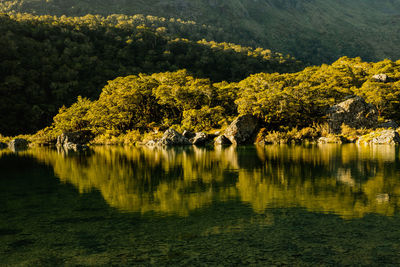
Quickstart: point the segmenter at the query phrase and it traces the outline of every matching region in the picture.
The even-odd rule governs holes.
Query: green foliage
[[[399,105],[400,87],[400,61],[396,62],[388,60],[376,63],[370,63],[362,62],[360,58],[351,59],[344,57],[339,59],[331,65],[323,65],[319,67],[310,67],[300,72],[291,74],[266,74],[262,73],[254,75],[238,83],[238,98],[236,102],[240,114],[253,114],[258,116],[274,127],[282,125],[306,127],[324,120],[326,108],[342,100],[347,96],[355,94],[365,97],[367,101],[377,106],[382,117],[400,120]],[[389,76],[390,80],[384,83],[372,79],[373,75],[382,73],[382,71]]]
[[[225,126],[227,122],[226,120],[226,116],[224,108],[220,106],[218,106],[211,108],[209,106],[205,106],[200,109],[191,109],[183,112],[183,117],[182,124],[183,128],[190,130],[199,131],[209,131],[212,129],[217,129],[221,128],[225,123]]]
[[[95,99],[99,96],[101,88],[105,86],[107,81],[118,77],[141,73],[154,73],[164,71],[173,71],[184,68],[198,77],[209,78],[212,82],[226,81],[237,81],[252,73],[263,72],[287,72],[299,70],[301,66],[298,61],[267,50],[250,48],[227,43],[220,43],[185,39],[180,36],[181,31],[172,30],[179,26],[192,24],[181,21],[168,22],[164,19],[139,16],[112,15],[106,18],[98,15],[87,15],[83,17],[69,17],[37,16],[26,14],[0,14],[0,90],[0,114],[8,114],[0,117],[0,133],[7,135],[25,132],[31,133],[49,124],[59,108],[64,105],[69,106],[79,96]],[[187,29],[182,32],[192,32]]]
[[[367,97],[368,101],[380,107],[381,119],[400,119],[400,115],[398,103],[400,70],[400,62],[387,61],[376,63],[364,63],[359,58],[353,59],[343,57],[333,64],[307,68],[301,72],[289,74],[270,74],[262,73],[251,76],[237,83],[222,82],[213,84],[209,79],[195,78],[185,70],[152,74],[152,75],[141,74],[118,78],[109,82],[104,88],[98,100],[92,102],[84,98],[78,98],[78,101],[69,108],[63,107],[54,119],[53,128],[55,132],[88,129],[98,136],[96,143],[134,143],[141,138],[131,137],[125,142],[125,135],[156,132],[172,127],[179,130],[208,131],[223,128],[238,114],[253,114],[264,120],[264,130],[259,133],[257,140],[272,143],[298,142],[305,139],[315,141],[319,136],[329,137],[329,128],[325,116],[327,108],[341,101],[350,95],[357,94]],[[362,130],[342,126],[343,137],[350,140],[366,132]],[[374,80],[372,76],[385,70],[389,78],[386,82]],[[381,90],[369,90],[371,84],[387,91],[384,101],[380,98]]]
[[[68,108],[64,106],[60,108],[59,112],[54,118],[54,127],[61,132],[68,132],[86,130],[89,126],[89,119],[87,116],[88,111],[91,107],[92,103],[89,99],[83,98],[79,96],[76,102]]]

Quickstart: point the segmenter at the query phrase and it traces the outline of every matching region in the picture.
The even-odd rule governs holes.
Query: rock
[[[15,151],[24,150],[28,148],[29,143],[26,139],[18,138],[17,139],[13,139],[8,145],[9,149],[13,151]]]
[[[236,118],[226,130],[225,129],[224,136],[230,140],[232,144],[238,145],[245,144],[250,144],[254,143],[254,140],[258,130],[259,126],[257,118],[251,115],[244,115]]]
[[[0,150],[3,149],[7,148],[8,146],[6,143],[0,142]]]
[[[76,131],[78,132],[74,132],[64,133],[57,137],[57,141],[56,145],[59,147],[63,147],[66,150],[71,150],[78,151],[82,150],[87,149],[87,143],[93,138],[93,134],[89,131]]]
[[[374,105],[366,103],[364,99],[358,96],[354,96],[340,103],[329,108],[328,113],[328,120],[329,126],[332,132],[337,134],[341,132],[341,125],[344,124],[356,129],[365,128],[374,128],[377,126],[378,114],[377,108]]]
[[[389,79],[388,75],[384,74],[375,74],[377,75],[373,75],[372,77],[375,81],[380,82],[381,82],[385,83],[390,81],[390,77]]]
[[[217,137],[214,143],[216,145],[231,145],[232,143],[228,138],[223,135],[221,135]]]
[[[191,142],[185,137],[173,129],[171,128],[169,128],[169,129],[165,131],[163,136],[159,141],[158,139],[157,145],[163,146],[167,146],[186,145],[191,145]]]
[[[400,135],[395,130],[389,129],[385,129],[387,130],[376,131],[362,136],[357,140],[357,144],[361,145],[378,144],[388,144],[392,145],[400,143]]]
[[[156,146],[158,141],[156,138],[155,140],[151,140],[146,143],[146,146]]]
[[[212,141],[213,137],[203,132],[199,132],[195,134],[195,138],[194,136],[190,141],[193,145],[200,146],[205,145],[210,142]]]
[[[185,130],[182,134],[185,138],[190,139],[194,138],[196,135],[196,134],[190,131]]]
[[[381,203],[385,203],[389,202],[390,198],[389,194],[385,193],[381,193],[376,195],[376,200],[377,202],[383,204]]]
[[[349,143],[349,142],[345,137],[341,136],[334,135],[336,136],[320,137],[317,141],[317,143],[320,144],[338,144]]]
[[[385,128],[389,129],[388,128],[396,129],[400,126],[395,122],[396,121],[390,120],[388,121],[387,121],[378,125],[377,128]]]

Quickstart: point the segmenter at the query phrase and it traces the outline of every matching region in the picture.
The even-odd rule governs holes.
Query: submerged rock
[[[374,128],[377,126],[378,116],[378,111],[376,107],[372,104],[366,103],[364,99],[358,96],[355,96],[329,108],[328,113],[329,120],[328,121],[330,128],[333,133],[340,133],[342,124],[344,124],[356,129],[365,128]]]
[[[26,139],[18,138],[17,139],[13,139],[8,145],[9,149],[13,151],[15,151],[24,150],[28,148],[29,143]]]
[[[157,141],[157,145],[164,146],[168,146],[187,145],[191,145],[191,142],[185,137],[179,133],[175,130],[171,128],[169,128],[169,129],[165,131],[163,136],[161,139]]]
[[[219,135],[221,136],[218,136],[215,140],[214,144],[217,145],[231,145],[232,143],[228,138],[223,135]]]
[[[74,132],[64,133],[57,137],[57,141],[56,145],[59,147],[63,147],[66,150],[72,150],[77,151],[87,149],[87,144],[93,137],[92,133],[89,131],[77,131],[79,132]]]
[[[378,144],[388,144],[392,145],[400,143],[400,135],[395,130],[387,129],[388,130],[376,131],[362,136],[357,140],[357,144],[361,145]]]
[[[236,118],[231,124],[224,132],[224,136],[228,138],[232,144],[238,145],[243,144],[250,144],[254,143],[255,137],[259,128],[259,124],[257,118],[252,115],[244,115]]]

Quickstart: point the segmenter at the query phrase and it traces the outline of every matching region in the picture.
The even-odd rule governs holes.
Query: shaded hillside
[[[115,13],[134,14],[138,13],[196,21],[200,25],[205,24],[210,25],[208,40],[225,41],[258,47],[266,47],[273,50],[293,55],[305,62],[316,64],[332,62],[341,56],[355,57],[359,56],[368,61],[382,60],[386,58],[397,60],[400,56],[400,49],[397,45],[400,41],[400,0],[329,0],[225,0],[221,1],[213,0],[137,0],[133,1],[119,0],[72,0],[68,1],[60,0],[7,0],[0,3],[2,11],[30,12],[40,14],[72,15],[99,14],[107,15]]]
[[[175,38],[175,34],[169,34],[166,28],[147,26],[141,21],[135,22],[132,17],[120,16],[111,16],[107,18],[89,15],[84,17],[63,17],[59,18],[48,16],[16,15],[14,16],[0,15],[0,100],[0,133],[6,135],[36,131],[48,124],[61,106],[73,103],[78,95],[94,98],[98,97],[103,86],[111,79],[132,74],[147,73],[185,69],[196,76],[209,78],[213,81],[238,81],[252,73],[263,72],[294,72],[302,66],[295,60],[267,50],[253,49],[232,44],[201,41],[196,42],[180,38]]]

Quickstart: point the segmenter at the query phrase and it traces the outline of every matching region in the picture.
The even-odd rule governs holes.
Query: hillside
[[[132,1],[118,0],[5,0],[0,5],[0,10],[7,12],[11,11],[74,16],[85,15],[89,13],[106,15],[118,13],[131,15],[141,13],[170,18],[177,18],[194,21],[199,25],[207,24],[211,27],[204,38],[221,42],[226,41],[256,47],[263,47],[293,55],[304,62],[315,64],[326,63],[331,63],[341,56],[355,57],[359,56],[368,61],[376,61],[388,58],[396,60],[400,57],[400,47],[396,44],[400,43],[400,0],[329,0],[231,0],[227,1],[207,0],[136,0]]]
[[[213,82],[224,81],[238,81],[253,73],[264,72],[292,72],[301,69],[301,64],[293,58],[267,50],[250,48],[228,43],[218,43],[211,41],[193,41],[176,36],[188,34],[189,29],[184,22],[165,22],[155,19],[114,15],[107,17],[89,15],[84,17],[62,17],[23,15],[0,15],[0,134],[9,135],[34,132],[50,123],[52,118],[61,106],[72,104],[78,95],[93,99],[97,98],[107,81],[122,76],[143,73],[150,73],[186,69],[197,77],[209,78]],[[203,28],[199,27],[191,34],[201,34]],[[157,27],[162,25],[167,27]]]

